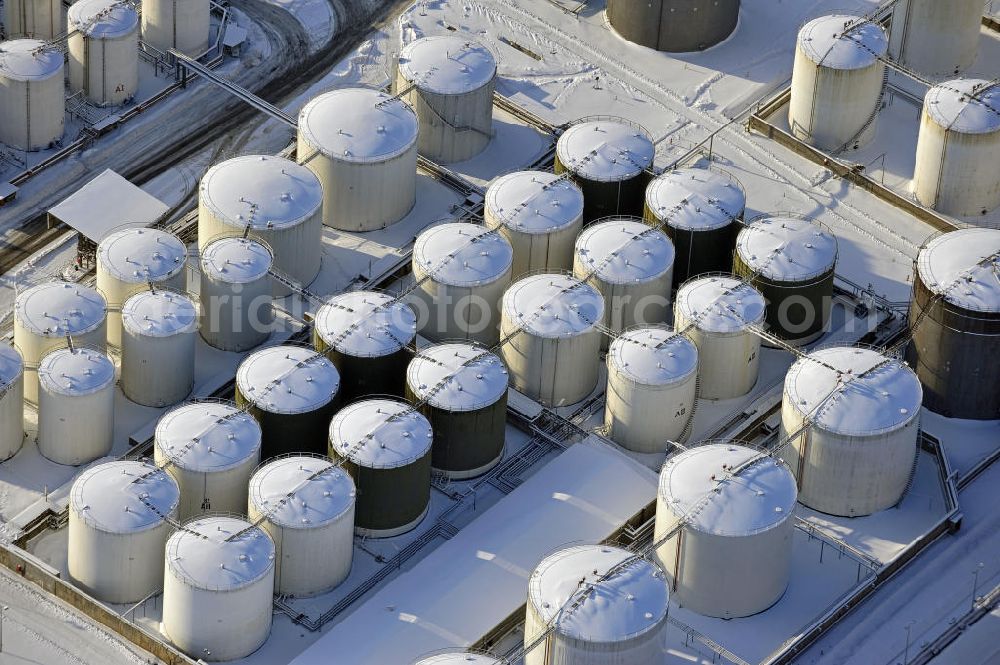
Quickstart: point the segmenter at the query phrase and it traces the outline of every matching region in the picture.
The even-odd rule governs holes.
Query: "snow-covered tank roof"
[[[435,408],[459,412],[476,410],[494,404],[507,393],[509,379],[506,367],[499,357],[481,347],[466,343],[453,343],[433,346],[420,351],[407,367],[407,382],[417,399],[426,402]]]
[[[757,218],[740,232],[737,239],[737,251],[742,261],[757,274],[765,278],[778,281],[795,281],[816,277],[835,268],[838,252],[838,242],[836,236],[819,223],[808,219],[776,215]]]
[[[83,348],[70,349],[62,348],[50,352],[41,359],[37,372],[41,387],[48,392],[68,396],[78,396],[87,395],[101,390],[113,384],[115,380],[115,366],[108,356],[93,349]]]
[[[238,367],[236,378],[237,385],[242,396],[259,408],[272,413],[291,414],[310,412],[327,405],[336,395],[340,385],[340,375],[330,360],[310,348],[287,345],[280,345],[259,350],[248,356]]]
[[[437,225],[427,229],[418,236],[414,246],[413,259],[425,272],[430,273],[435,282],[453,286],[471,286],[493,282],[505,276],[511,268],[513,261],[513,250],[509,242],[497,232],[478,224],[458,222]]]
[[[216,515],[194,519],[185,524],[183,528],[171,535],[166,544],[166,561],[169,568],[177,577],[193,587],[212,591],[231,591],[250,585],[267,576],[274,566],[275,549],[272,540],[262,529],[236,517]]]
[[[784,462],[747,447],[731,444],[708,444],[689,449],[668,459],[660,473],[659,492],[675,514],[686,516],[688,525],[705,533],[722,536],[742,536],[751,535],[777,526],[792,516],[797,498],[796,480]],[[733,469],[752,459],[756,460],[734,477]]]
[[[277,459],[262,466],[251,477],[249,485],[249,497],[254,506],[270,521],[282,527],[309,529],[322,526],[344,515],[354,506],[356,490],[353,480],[349,474],[325,457],[296,455]]]
[[[284,158],[265,155],[250,155],[233,158],[215,165],[206,172],[201,181],[199,202],[233,227],[243,229],[250,223],[255,230],[280,229],[296,226],[321,211],[323,199],[323,189],[318,177],[309,169]]]
[[[571,180],[548,172],[532,171],[521,171],[505,175],[493,181],[486,191],[485,204],[491,215],[509,229],[526,234],[540,234],[551,233],[567,227],[580,220],[583,214],[584,200],[582,190]]]
[[[134,335],[159,338],[195,332],[198,327],[198,307],[191,298],[181,293],[165,290],[142,291],[129,297],[123,305],[121,314],[123,328]]]
[[[682,313],[688,323],[693,323],[698,330],[714,333],[735,333],[746,329],[749,324],[758,324],[764,319],[766,308],[766,302],[762,294],[748,283],[735,277],[723,276],[708,276],[689,281],[678,290],[675,302],[675,311]]]
[[[0,78],[21,81],[43,80],[56,76],[62,76],[64,63],[63,54],[55,48],[48,47],[44,41],[33,39],[16,39],[0,43]]]
[[[588,226],[577,238],[575,248],[576,255],[588,273],[607,283],[618,284],[644,283],[659,278],[672,269],[675,258],[675,247],[664,232],[635,217],[612,217],[603,219]]]
[[[951,304],[971,311],[988,312],[1000,312],[1000,250],[1000,229],[982,228],[966,228],[938,236],[925,246],[918,255],[917,266],[918,274],[922,282],[935,293],[944,295],[944,299]]]
[[[15,317],[30,332],[48,337],[62,337],[87,333],[99,327],[105,319],[107,306],[104,297],[94,289],[74,283],[55,281],[37,285],[28,289],[17,296],[15,304]]]
[[[550,338],[574,336],[590,331],[603,317],[605,305],[604,300],[600,293],[590,285],[571,276],[559,274],[538,274],[521,279],[507,289],[502,298],[502,310],[526,332],[542,337]]]
[[[481,44],[458,36],[442,35],[418,39],[404,46],[399,55],[399,70],[403,77],[417,85],[419,89],[442,95],[453,95],[475,91],[492,81],[496,74],[497,66],[493,54]]]
[[[904,362],[888,358],[874,350],[849,347],[834,347],[815,351],[793,364],[786,376],[784,388],[785,397],[796,410],[809,417],[813,425],[837,434],[855,436],[874,435],[898,429],[906,425],[919,415],[923,395],[921,384],[915,373]]]
[[[550,555],[540,562],[529,579],[528,588],[529,601],[547,625],[550,621],[559,633],[585,642],[611,643],[633,638],[656,627],[665,619],[668,609],[668,584],[662,571],[657,565],[625,549],[604,545],[585,545],[571,547]]]
[[[609,348],[607,359],[609,366],[617,373],[639,384],[651,386],[664,386],[679,382],[689,377],[698,370],[698,351],[696,346],[686,337],[664,326],[652,326],[631,329],[612,341]]]
[[[429,453],[433,438],[431,425],[423,415],[416,411],[407,403],[397,400],[380,398],[357,401],[341,409],[331,420],[329,434],[332,449],[341,456],[362,467],[377,469],[395,468],[407,465]]]
[[[158,526],[163,522],[165,517],[171,517],[179,504],[180,492],[177,484],[169,474],[150,464],[137,461],[119,460],[96,465],[84,470],[73,483],[70,494],[70,500],[73,510],[90,526],[111,533],[135,533]]]
[[[103,268],[118,280],[129,283],[140,283],[162,281],[170,278],[184,270],[187,254],[187,250],[183,242],[173,234],[157,229],[131,228],[112,233],[100,242],[97,252],[98,260]]]
[[[319,309],[315,317],[315,328],[322,340],[340,353],[356,357],[381,357],[395,352],[412,342],[416,334],[416,316],[412,308],[389,294],[369,291],[346,292],[333,297]]]
[[[924,106],[928,115],[939,125],[952,131],[971,134],[989,133],[1000,131],[1000,86],[995,82],[979,79],[960,79],[944,82],[930,89],[926,94]]]
[[[212,279],[234,284],[244,284],[256,281],[265,276],[273,265],[273,255],[270,249],[254,239],[238,237],[225,237],[210,242],[201,253],[200,262],[202,273]]]
[[[492,656],[467,652],[450,652],[448,653],[442,653],[426,657],[419,660],[413,665],[502,665],[502,661]]]
[[[259,457],[262,435],[260,426],[252,416],[230,403],[207,401],[181,405],[167,412],[158,420],[155,431],[154,440],[157,451],[178,468],[195,472],[219,472],[242,465],[247,459]]]
[[[138,16],[135,10],[128,4],[122,0],[80,0],[71,5],[67,13],[68,23],[72,28],[92,38],[112,38],[125,35],[137,28],[138,24]]]
[[[298,126],[300,134],[307,143],[332,159],[348,162],[384,161],[408,151],[416,142],[418,135],[418,119],[408,104],[381,91],[365,88],[346,88],[325,93],[310,100],[300,112]]]
[[[858,16],[838,14],[819,17],[805,24],[801,29],[798,36],[798,46],[807,57],[815,63],[824,67],[846,70],[859,69],[872,65],[888,52],[888,38],[883,28],[875,23],[868,21],[849,27],[858,20]]]
[[[600,120],[586,121],[571,125],[557,141],[557,154],[561,163],[572,172],[592,181],[611,182],[625,180],[636,176],[651,166],[655,155],[655,147],[649,135],[638,126],[621,119],[608,118]]]
[[[7,344],[0,344],[0,391],[5,389],[19,378],[24,373],[24,364],[22,356],[16,348]]]
[[[693,231],[706,231],[725,227],[744,214],[746,199],[744,191],[734,179],[719,171],[696,168],[684,168],[667,172],[650,182],[645,194],[646,205],[657,218],[674,228]]]

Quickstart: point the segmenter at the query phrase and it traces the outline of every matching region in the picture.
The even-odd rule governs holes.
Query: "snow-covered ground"
[[[625,116],[644,125],[660,141],[656,166],[662,169],[687,148],[712,136],[713,163],[732,172],[748,190],[748,215],[785,210],[814,216],[832,228],[840,240],[839,273],[896,301],[907,300],[915,252],[933,229],[886,203],[831,176],[829,172],[730,122],[753,102],[787,85],[796,30],[802,22],[830,10],[825,0],[780,0],[745,2],[737,32],[723,44],[699,54],[667,55],[624,42],[605,25],[601,1],[590,2],[577,16],[541,0],[427,0],[408,9],[389,29],[376,31],[324,77],[284,106],[292,116],[314,95],[328,89],[359,84],[382,86],[388,81],[391,55],[418,36],[453,32],[486,42],[499,57],[498,91],[556,125],[599,113]],[[971,569],[982,560],[981,588],[993,586],[1000,577],[1000,522],[995,509],[1000,471],[994,467],[962,493],[963,530],[942,539],[808,652],[803,662],[883,663],[899,657],[906,621],[913,620],[914,643],[935,637],[951,616],[961,613],[971,591]],[[749,660],[767,655],[858,581],[857,563],[830,557],[818,565],[818,542],[798,532],[793,583],[786,597],[770,611],[745,620],[720,622],[678,611],[677,616]],[[360,235],[325,230],[323,273],[310,290],[323,295],[343,290],[360,274],[371,275],[398,261],[421,228],[450,214],[460,197],[434,180],[420,175],[417,206],[404,221],[383,231]],[[932,460],[922,455],[915,486],[900,508],[858,520],[838,520],[802,509],[799,516],[885,562],[941,516],[943,509]],[[230,155],[278,151],[292,139],[291,129],[272,120],[237,129],[221,146],[210,147],[145,185],[171,205],[189,200],[204,169]],[[64,505],[67,484],[79,469],[52,468],[29,443],[18,457],[0,467],[0,515],[25,519],[50,501]],[[450,168],[481,187],[498,175],[532,162],[547,146],[547,137],[498,111],[494,119],[498,138],[482,156]],[[1000,444],[1000,424],[952,421],[924,413],[924,429],[941,440],[959,476]],[[359,544],[355,570],[347,584],[323,597],[292,603],[292,609],[314,618],[346,595],[419,534]],[[792,359],[788,353],[767,350],[759,384],[749,399],[699,405],[694,438],[714,430],[749,402],[774,390]],[[891,104],[872,149],[884,140],[899,149],[886,160],[887,184],[904,188],[910,127],[904,120],[910,106],[900,98]],[[247,663],[283,665],[318,637],[279,614],[270,642]],[[313,43],[335,28],[334,13],[323,15],[314,0],[274,1],[294,12]],[[147,426],[160,412],[129,404],[119,395],[122,423],[116,427],[115,453],[120,455],[130,433]],[[239,357],[216,357],[200,346],[199,380],[205,386],[234,369]],[[22,276],[34,278],[59,273],[72,249],[67,248],[35,262]],[[667,662],[711,661],[704,648],[692,647],[678,631]],[[63,568],[65,543],[58,534],[36,541],[37,553]],[[862,12],[875,8],[876,0],[842,0],[836,8]],[[440,515],[453,501],[436,491],[431,515]],[[464,513],[463,524],[491,503],[487,492],[478,510]],[[411,565],[443,542],[439,538],[423,548]],[[152,606],[142,620],[154,627],[158,609]],[[511,430],[512,450],[524,444],[524,436]],[[863,151],[851,158],[875,157]],[[655,469],[659,460],[642,460]],[[0,296],[9,300],[9,284]]]
[[[1000,661],[1000,608],[986,615],[968,629],[943,651],[932,663],[936,665],[948,665],[952,663],[960,663],[964,665],[994,665]]]
[[[805,653],[799,662],[812,664],[849,663],[880,665],[901,662],[906,642],[906,626],[910,625],[911,643],[917,647],[941,634],[952,619],[963,616],[970,608],[975,570],[983,563],[978,579],[979,594],[1000,584],[1000,513],[997,509],[997,489],[1000,485],[1000,466],[995,465],[959,495],[963,516],[962,528],[954,534],[943,537],[903,570],[884,588],[866,601]],[[968,661],[943,661],[963,664]]]
[[[0,623],[0,665],[145,665],[154,662],[149,654],[140,651],[120,637],[83,617],[60,601],[42,592],[34,585],[17,578],[4,568],[0,568],[0,603],[3,607]]]
[[[269,4],[277,6],[295,16],[306,30],[309,37],[311,47],[315,49],[327,42],[337,28],[336,17],[329,0],[267,0]]]

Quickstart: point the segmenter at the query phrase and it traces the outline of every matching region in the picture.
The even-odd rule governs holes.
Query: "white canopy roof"
[[[66,224],[93,242],[98,243],[114,231],[129,226],[148,227],[158,222],[170,209],[166,204],[136,186],[109,168],[48,211],[49,218]]]

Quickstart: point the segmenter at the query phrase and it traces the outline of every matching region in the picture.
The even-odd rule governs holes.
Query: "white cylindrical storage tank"
[[[326,457],[290,456],[277,459],[261,467],[254,473],[249,485],[248,519],[257,524],[270,535],[275,545],[275,594],[300,597],[315,595],[332,589],[345,580],[351,570],[354,542],[355,485],[349,474],[335,465]]]
[[[134,8],[122,0],[79,0],[70,7],[67,14],[69,30],[68,42],[70,91],[82,91],[88,100],[98,106],[119,105],[133,98],[138,88],[138,46],[139,18]]]
[[[521,171],[499,177],[490,184],[485,194],[484,223],[489,228],[498,230],[513,247],[512,275],[515,280],[529,273],[542,271],[557,272],[572,269],[574,243],[582,227],[584,200],[582,190],[569,178],[538,171]]]
[[[640,218],[618,217],[605,219],[589,225],[576,240],[573,276],[590,283],[605,299],[605,314],[601,323],[617,333],[639,325],[655,325],[668,321],[675,251],[674,246],[664,232],[647,224]]]
[[[412,361],[407,370],[407,398],[415,403],[431,424],[434,434],[432,467],[452,480],[471,478],[485,473],[502,460],[506,435],[506,417],[508,373],[499,357],[479,346],[471,344],[443,344],[422,349]]]
[[[595,120],[584,118],[568,128],[558,139],[555,160],[555,170],[557,174],[567,173],[582,189],[585,201],[584,222],[612,215],[641,216],[643,211],[643,196],[649,181],[648,169],[652,166],[656,150],[650,134],[640,125],[621,118],[603,118]]]
[[[4,4],[4,26],[6,35],[16,37],[27,36],[42,40],[52,40],[65,32],[65,25],[62,19],[62,2],[58,0],[6,0]]]
[[[502,665],[502,661],[495,657],[485,654],[481,654],[464,651],[450,651],[424,657],[415,662],[413,665]]]
[[[269,247],[257,240],[239,237],[225,237],[208,243],[200,255],[201,280],[200,284],[201,316],[199,328],[201,336],[209,345],[225,351],[240,352],[255,348],[269,338],[273,324],[272,296],[274,291],[270,271],[275,260]]]
[[[355,531],[361,535],[378,538],[399,535],[415,528],[428,512],[430,502],[432,430],[427,419],[405,402],[388,399],[370,399],[355,402],[345,407],[334,416],[329,425],[329,457],[343,466],[353,479],[358,491],[355,518]]]
[[[573,277],[559,274],[540,274],[521,279],[506,291],[502,300],[501,337],[508,341],[498,350],[510,374],[512,387],[545,406],[563,406],[579,402],[595,390],[599,376],[599,354],[603,334],[598,327],[603,318],[605,306],[603,297],[592,286]]]
[[[115,367],[109,357],[98,351],[86,348],[56,349],[43,357],[38,369],[38,422],[37,445],[40,454],[57,464],[76,465],[87,463],[109,454],[113,445],[115,381]]]
[[[414,245],[412,263],[414,278],[419,285],[412,295],[412,301],[418,312],[418,330],[422,336],[437,341],[464,339],[492,347],[499,339],[499,303],[511,281],[513,253],[510,243],[497,231],[492,231],[478,224],[460,222],[436,225],[420,233]]]
[[[342,402],[347,403],[368,395],[386,395],[403,396],[405,374],[416,335],[417,320],[412,308],[389,294],[369,291],[344,292],[332,298],[317,312],[314,320],[313,343],[316,349],[330,359],[340,372]]]
[[[795,479],[785,463],[748,447],[729,444],[708,444],[693,448],[669,458],[661,471],[657,496],[654,541],[665,541],[654,551],[667,576],[674,600],[681,606],[703,615],[726,618],[750,616],[769,608],[784,594],[790,577],[795,506],[797,493]]]
[[[688,423],[692,420],[698,389],[699,351],[689,339],[665,327],[645,327],[630,330],[613,341],[607,356],[608,380],[606,396],[605,423],[610,438],[627,449],[642,453],[664,453],[672,447],[666,442],[686,440]]]
[[[797,478],[801,503],[820,512],[850,517],[866,515],[888,508],[899,502],[914,470],[917,453],[922,389],[916,374],[901,361],[888,358],[875,350],[847,347],[835,347],[816,351],[796,362],[785,376],[780,440],[787,442],[780,454]]]
[[[163,598],[162,632],[175,646],[190,656],[208,661],[227,661],[244,657],[256,651],[268,637],[271,628],[275,562],[275,546],[265,531],[239,518],[227,516],[207,516],[189,522],[170,536],[166,544]]]
[[[24,361],[16,348],[3,344],[0,348],[0,462],[13,457],[22,447],[25,435],[24,424]]]
[[[322,258],[323,188],[315,174],[307,168],[280,157],[259,155],[248,155],[227,160],[210,168],[202,178],[199,191],[198,231],[199,251],[203,251],[209,242],[221,236],[244,235],[249,227],[249,236],[263,241],[271,248],[274,258],[274,269],[300,286],[308,286],[319,273]],[[275,293],[280,296],[290,294],[290,288],[276,284]]]
[[[663,571],[654,563],[622,548],[605,545],[581,545],[567,548],[549,555],[539,563],[529,578],[524,638],[525,646],[531,645],[551,627],[554,632],[545,642],[525,653],[524,665],[659,665],[664,662],[668,624],[668,588]]]
[[[198,308],[192,299],[184,294],[163,290],[139,292],[126,300],[122,310],[123,336],[122,341],[120,386],[126,397],[137,404],[155,407],[172,405],[186,398],[194,386],[195,352],[198,324]]]
[[[169,521],[176,518],[180,492],[175,482],[167,473],[148,463],[122,460],[95,465],[81,473],[72,484],[69,501],[68,556],[69,575],[73,582],[95,598],[107,603],[121,604],[139,602],[162,587],[164,569],[163,560],[165,543],[173,528]]]
[[[839,251],[837,238],[823,225],[811,219],[781,213],[774,215],[763,215],[753,220],[739,232],[734,258],[734,274],[752,284],[764,297],[768,307],[765,314],[766,327],[771,334],[793,345],[807,344],[821,337],[826,331],[832,306],[835,271]]]
[[[730,174],[717,169],[684,168],[666,172],[649,183],[645,194],[644,217],[649,223],[659,225],[672,241],[677,252],[673,273],[673,285],[678,286],[692,277],[707,273],[728,272],[732,270],[732,255],[736,239],[745,210],[746,196],[742,186]]]
[[[909,69],[928,76],[952,76],[972,65],[977,56],[985,2],[981,0],[897,0],[893,8],[891,24],[890,49],[893,59]]]
[[[62,53],[37,39],[18,39],[0,43],[0,89],[4,90],[0,98],[0,141],[15,150],[42,150],[61,140],[64,132],[65,101],[64,82],[64,63]],[[21,2],[34,5],[37,0],[8,0],[7,6]],[[52,2],[56,12],[61,12],[61,2]],[[61,26],[56,34],[44,36],[50,38],[62,32]]]
[[[67,345],[66,337],[72,337],[74,345],[103,350],[106,346],[106,328],[107,306],[104,297],[92,288],[73,283],[55,281],[37,285],[17,294],[14,310],[14,345],[21,353],[25,366],[24,398],[34,403],[38,398],[37,368],[42,357],[50,351]]]
[[[497,69],[496,61],[492,53],[481,44],[458,36],[444,35],[418,39],[404,46],[399,55],[395,88],[413,107],[419,120],[418,150],[420,154],[435,162],[447,163],[467,160],[483,151],[493,136],[493,98]]]
[[[142,0],[141,12],[143,41],[164,53],[173,49],[192,57],[198,57],[208,50],[210,30],[210,0]]]
[[[263,348],[246,357],[238,368],[236,376],[235,399],[238,406],[252,414],[260,424],[262,431],[262,456],[265,460],[282,454],[304,452],[319,454],[325,453],[327,448],[326,428],[339,403],[340,374],[330,360],[310,348],[290,345]]]
[[[917,148],[913,190],[920,203],[950,215],[963,216],[983,215],[1000,206],[1000,170],[997,166],[997,155],[1000,150],[1000,82],[977,79],[966,79],[946,82],[931,89],[925,97]]]
[[[803,26],[798,34],[789,107],[789,125],[794,136],[807,143],[835,153],[848,148],[858,148],[874,135],[875,124],[874,117],[879,110],[885,72],[884,58],[888,48],[888,38],[883,28],[876,23],[849,15],[831,15],[814,19]]]
[[[154,461],[175,479],[180,489],[179,519],[186,520],[208,512],[243,513],[246,507],[248,483],[254,470],[259,464],[261,452],[261,428],[254,418],[231,403],[218,401],[202,401],[181,405],[164,414],[157,423],[154,434]]]
[[[418,121],[413,111],[406,103],[379,90],[360,88],[346,88],[325,93],[314,98],[305,105],[299,115],[297,160],[315,173],[322,184],[324,197],[323,222],[334,229],[358,232],[380,229],[399,221],[409,213],[415,203]]]
[[[757,381],[759,372],[761,337],[753,330],[763,324],[767,304],[761,293],[744,281],[724,275],[693,279],[678,289],[674,311],[675,328],[694,342],[699,352],[699,398],[715,400],[730,399],[748,394]]]
[[[122,342],[121,308],[130,296],[149,289],[151,285],[181,291],[185,290],[187,249],[185,245],[177,236],[162,230],[143,228],[131,228],[115,232],[105,237],[99,244],[97,251],[96,286],[107,301],[109,310],[107,329],[107,342],[120,348]]]

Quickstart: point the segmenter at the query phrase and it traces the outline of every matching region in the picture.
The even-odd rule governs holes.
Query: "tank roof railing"
[[[932,298],[923,306],[917,318],[909,323],[909,334],[905,335],[891,347],[885,350],[886,355],[894,357],[901,357],[908,344],[912,341],[916,331],[930,315],[935,305],[944,302],[952,291],[962,285],[964,281],[960,276],[948,286],[934,293]],[[987,263],[997,261],[1000,257],[1000,250],[997,251],[981,260],[977,265],[982,266]],[[925,252],[920,251],[916,263]],[[997,274],[998,279],[1000,279],[1000,274]]]
[[[791,219],[804,221],[809,223],[832,237],[836,245],[834,265],[827,269],[815,271],[799,276],[797,282],[808,279],[813,279],[824,276],[830,271],[835,269],[836,258],[839,254],[839,239],[826,224],[811,216],[799,213],[786,211],[777,211],[760,214],[750,219],[741,222],[745,230],[751,228],[757,222],[769,219]],[[756,279],[769,267],[771,261],[779,252],[774,250],[767,258],[767,260],[762,262],[747,275],[740,278],[752,283]]]
[[[253,522],[254,527],[269,519],[295,497],[298,492],[308,487],[311,482],[341,468],[340,464],[326,456],[307,452],[297,452],[293,453],[285,453],[271,458],[258,464],[252,471],[251,478],[259,471],[277,461],[298,457],[306,457],[326,461],[328,465],[312,473],[286,492],[279,501],[270,507],[267,511],[263,511],[257,520]]]
[[[504,215],[508,219],[512,219],[518,215],[522,210],[530,205],[534,202],[535,198],[564,182],[574,183],[570,171],[565,171],[554,179],[542,185],[541,190],[513,207],[510,211]],[[519,172],[519,170],[515,170],[508,173],[514,173]]]
[[[653,143],[652,135],[642,124],[627,118],[610,114],[593,114],[580,117],[572,121],[567,124],[567,129],[573,126],[593,122],[613,122],[617,124],[622,124],[634,129]]]

